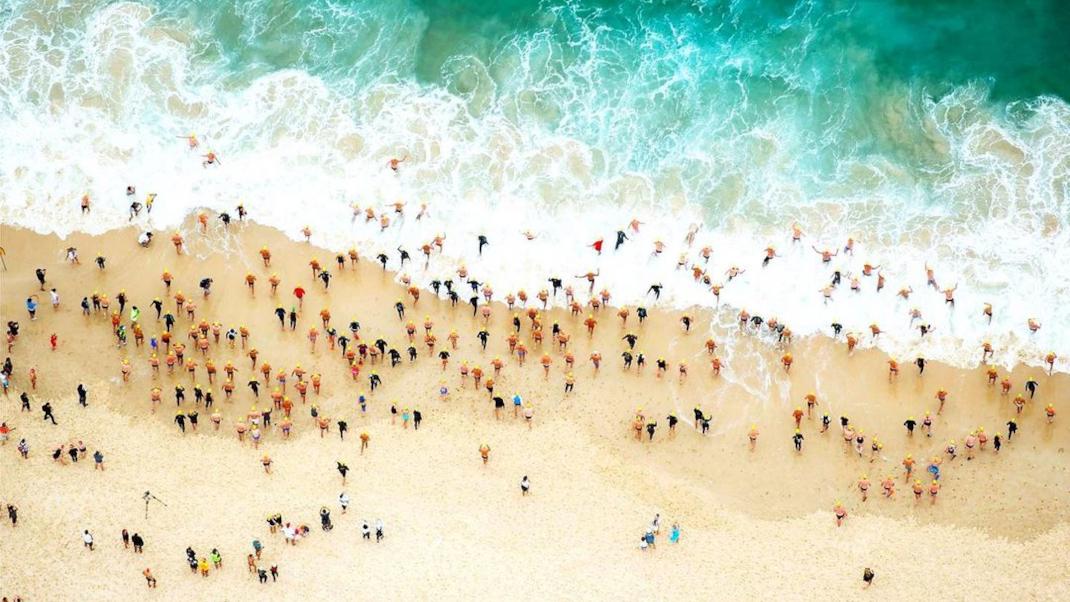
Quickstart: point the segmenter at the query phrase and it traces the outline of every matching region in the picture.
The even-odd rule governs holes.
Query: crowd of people
[[[524,289],[501,296],[463,266],[430,282],[433,295],[457,311],[464,300],[476,322],[471,336],[483,353],[492,339],[504,342],[508,354],[460,358],[462,333],[436,324],[432,317],[415,318],[425,294],[404,271],[411,254],[399,247],[396,256],[380,253],[377,258],[384,270],[396,264],[407,298],[389,301],[395,324],[374,324],[336,318],[327,306],[307,313],[304,304],[315,298],[304,285],[327,292],[333,279],[356,267],[361,255],[355,248],[336,255],[333,265],[310,257],[311,284],[296,274],[284,274],[295,282],[290,303],[279,290],[283,277],[272,264],[276,252],[264,245],[251,260],[263,266],[264,274],[248,273],[241,280],[249,295],[248,312],[270,311],[283,332],[303,331],[310,353],[320,358],[314,368],[274,363],[255,346],[260,333],[244,325],[211,320],[213,275],[196,273],[196,262],[182,262],[183,271],[161,271],[158,295],[136,299],[120,289],[114,296],[95,290],[83,296],[79,305],[91,328],[106,328],[121,356],[115,376],[145,402],[142,412],[153,415],[161,404],[174,402],[173,424],[182,436],[198,436],[202,411],[211,423],[205,434],[232,428],[238,442],[258,449],[265,437],[290,438],[295,430],[318,431],[321,439],[335,430],[343,441],[353,419],[331,415],[320,399],[328,394],[322,372],[333,371],[349,385],[331,394],[353,399],[358,419],[368,416],[370,401],[393,373],[408,364],[431,362],[444,373],[437,394],[443,403],[450,397],[450,383],[485,396],[495,422],[502,419],[508,399],[513,419],[535,428],[535,397],[551,398],[549,391],[506,391],[501,382],[504,370],[534,370],[546,380],[557,369],[565,386],[555,396],[572,396],[582,380],[591,380],[603,366],[603,353],[593,348],[584,351],[589,371],[576,366],[579,349],[600,329],[613,294],[605,287],[595,295],[598,271],[575,276],[587,284],[588,300],[556,274],[531,299]],[[1036,379],[1021,383],[1021,391],[993,366],[984,376],[1016,410],[1015,416],[990,437],[982,425],[967,432],[940,433],[948,442],[924,464],[925,477],[910,453],[903,458],[900,476],[917,501],[926,493],[935,504],[943,472],[959,458],[969,461],[983,453],[998,453],[1019,431],[1019,421],[1039,388]],[[17,319],[7,322],[7,356],[2,371],[4,395],[18,389],[22,412],[32,413],[32,400],[42,374],[38,366],[15,366],[23,333]],[[789,450],[801,455],[817,437],[828,438],[832,419],[815,393],[809,393],[786,419],[794,423]],[[624,334],[619,340],[622,370],[643,374],[649,360],[639,346],[649,309],[640,307],[615,311]],[[760,334],[782,350],[779,368],[789,373],[795,360],[790,349],[793,334],[787,324],[740,310],[737,323],[741,332]],[[845,451],[873,463],[886,444],[844,415],[838,421]],[[718,294],[746,269],[734,266],[721,284],[703,267],[710,248],[704,246],[693,264],[681,257],[681,266],[691,270],[696,284]],[[417,433],[426,416],[416,399],[389,402],[390,424]],[[953,396],[941,387],[921,421],[906,416],[904,437],[914,437],[918,426],[927,438],[934,438],[934,422]],[[675,438],[681,421],[706,436],[716,416],[696,404],[691,420],[667,414],[664,437]],[[189,571],[205,578],[223,569],[222,553],[215,547],[207,555],[186,548]],[[653,444],[660,427],[659,418],[639,408],[629,424],[636,442]],[[312,529],[300,521],[284,523],[278,514],[268,517],[270,533],[281,532],[286,547],[310,536]],[[82,440],[50,445],[54,462],[63,465],[86,461],[89,449]],[[65,277],[40,266],[33,271],[41,292],[48,289],[53,310],[58,310]],[[261,564],[262,545],[255,539],[247,568],[262,583],[279,579],[277,563]],[[667,379],[671,369],[680,383],[690,376],[687,362],[654,357],[651,379]],[[721,345],[712,338],[690,344],[708,357],[711,377],[718,378],[727,361],[717,353]],[[385,537],[382,519],[360,521],[360,538],[380,542]],[[832,335],[853,351],[864,336],[832,323]],[[661,528],[659,514],[641,537],[640,549],[653,551]],[[25,301],[29,320],[49,323],[34,294]],[[839,253],[854,254],[853,239],[839,250],[813,248],[824,265]],[[927,265],[930,287],[953,307],[955,286],[940,288]],[[892,474],[878,481],[884,498],[895,499],[898,477]],[[864,265],[860,278],[874,278],[877,292],[885,286],[880,266]],[[753,450],[758,446],[759,426],[751,425],[738,439]],[[186,236],[178,231],[169,237],[177,257],[188,253]],[[391,214],[368,208],[355,213],[389,226]],[[617,233],[617,248],[640,231],[637,219]],[[122,544],[140,554],[145,542],[123,529]],[[156,194],[142,202],[131,200],[131,219],[152,207]],[[333,531],[334,522],[326,505],[319,509],[322,532]],[[680,316],[680,334],[689,342],[695,317]],[[99,272],[123,268],[99,254],[93,262]],[[51,400],[39,405],[43,420],[58,425]],[[441,236],[419,249],[427,259],[446,242]],[[836,270],[822,293],[828,298],[845,276]],[[564,305],[574,321],[554,319],[550,304]],[[836,524],[844,524],[848,513],[842,501],[832,505]],[[863,502],[867,500],[871,482],[865,474],[856,483]],[[477,446],[482,465],[490,464],[490,446],[484,442]],[[67,247],[65,256],[74,270],[80,262],[77,248]],[[370,434],[363,426],[359,435],[361,455],[369,448]],[[88,407],[88,389],[80,383],[76,391],[81,407]],[[779,257],[772,245],[760,260],[763,267]],[[103,451],[92,453],[95,470],[105,471]],[[196,283],[200,296],[185,294],[179,282]],[[30,442],[21,437],[17,449],[23,458],[29,458]],[[209,236],[207,213],[197,215],[202,236]],[[59,344],[58,334],[38,326],[36,332],[47,332],[52,350]],[[6,444],[15,428],[0,424],[0,441]],[[1048,424],[1055,420],[1055,405],[1048,402],[1043,413]],[[265,453],[260,459],[265,474],[271,475],[272,458]],[[89,552],[96,544],[88,528],[81,537]],[[656,304],[664,286],[657,282],[648,289]],[[899,378],[899,363],[891,359],[888,380]],[[680,525],[673,522],[669,542],[680,542]],[[149,588],[156,587],[156,577],[148,567],[143,573]],[[493,241],[481,235],[476,243],[481,254]],[[802,231],[794,225],[790,244],[801,244]],[[521,481],[521,496],[528,496],[531,485],[526,474]],[[336,464],[344,486],[348,466],[341,460]],[[12,526],[17,522],[17,506],[6,505]],[[270,291],[256,290],[260,277],[270,282]],[[338,496],[342,515],[347,512],[348,495]],[[225,228],[232,226],[229,213],[217,216]],[[978,319],[990,319],[993,308],[987,304]],[[393,205],[394,216],[404,215],[404,203]],[[243,205],[236,209],[239,222],[248,216]],[[874,323],[868,336],[877,338],[882,330]],[[84,213],[92,208],[87,196],[79,206]],[[539,354],[537,363],[526,364],[529,352]],[[692,228],[685,239],[690,249],[696,232]],[[1044,360],[1052,369],[1057,357],[1049,353]],[[925,370],[924,358],[916,358],[919,374]],[[151,246],[151,237],[138,237],[143,247]],[[659,255],[666,246],[658,240],[653,251]],[[851,275],[850,287],[860,286],[858,276]],[[204,167],[219,163],[210,153]],[[1032,319],[1027,327],[1034,332],[1041,325]],[[904,288],[898,293],[907,299],[914,291]],[[313,233],[307,226],[302,232],[308,241]],[[601,254],[602,240],[591,246]],[[137,199],[133,185],[127,196]]]

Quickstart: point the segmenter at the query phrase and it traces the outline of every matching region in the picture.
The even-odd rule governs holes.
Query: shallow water
[[[649,284],[664,283],[663,302],[683,306],[716,302],[708,290],[674,267],[681,252],[691,266],[706,243],[715,249],[708,268],[715,283],[732,264],[749,270],[722,292],[723,304],[787,322],[797,334],[825,331],[834,319],[855,330],[878,322],[887,332],[878,343],[896,354],[974,364],[981,340],[992,340],[1001,363],[1036,362],[1050,349],[1070,358],[1070,347],[1056,332],[1070,325],[1070,310],[1057,302],[1070,291],[1070,79],[1066,78],[1070,10],[1060,3],[925,2],[542,2],[359,2],[176,2],[14,2],[0,17],[0,199],[0,219],[41,231],[103,230],[127,223],[126,184],[159,194],[150,224],[170,228],[197,207],[231,211],[243,201],[255,219],[295,235],[306,222],[319,242],[340,250],[357,244],[369,256],[404,245],[411,253],[437,233],[447,234],[446,253],[412,275],[423,283],[463,262],[500,294],[525,286],[533,297],[549,275],[569,276],[598,268],[617,302],[650,302]],[[863,261],[881,265],[889,284],[879,295],[868,277],[857,294],[841,286],[827,306],[818,292],[834,268],[857,274]],[[351,203],[383,209],[399,198],[408,202],[408,215],[386,231],[352,218]],[[618,251],[597,256],[587,245],[620,229],[635,215],[646,225]],[[178,136],[192,132],[221,157],[222,168],[204,169]],[[959,284],[953,311],[937,292],[925,292],[924,262],[933,265],[941,285]],[[841,255],[827,268],[808,247],[840,247],[849,235],[860,241],[854,258]],[[917,306],[936,331],[922,340],[909,322],[908,309]],[[94,197],[95,212],[83,220],[76,201],[86,191]],[[791,246],[788,227],[797,220],[808,234],[803,245]],[[762,250],[771,243],[785,256],[761,270]],[[682,244],[691,223],[703,224],[693,247]],[[411,158],[395,176],[385,162],[401,155]],[[985,300],[997,309],[991,326],[979,314]],[[918,292],[904,303],[893,292],[909,284]],[[475,237],[483,232],[492,242],[479,258]],[[1030,316],[1046,325],[1033,336],[1024,326]],[[660,258],[650,254],[657,237],[668,245]],[[429,218],[414,220],[420,203],[429,204]],[[540,235],[531,242],[518,234],[528,227]]]

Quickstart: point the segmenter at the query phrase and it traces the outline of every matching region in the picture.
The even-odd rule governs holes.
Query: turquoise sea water
[[[211,66],[208,77],[224,76],[227,85],[239,87],[279,69],[297,69],[316,76],[342,93],[356,95],[384,81],[406,81],[443,89],[464,99],[473,113],[500,112],[512,122],[572,137],[605,151],[604,161],[625,170],[656,170],[694,155],[719,156],[719,147],[760,126],[790,124],[792,152],[799,156],[791,175],[819,195],[824,181],[836,179],[843,157],[876,155],[914,171],[941,170],[947,158],[943,148],[928,141],[919,114],[924,103],[970,87],[991,110],[1025,120],[1040,97],[1070,97],[1070,4],[1056,0],[1022,2],[885,0],[668,2],[394,1],[370,2],[317,1],[309,2],[255,1],[193,2],[160,2],[154,19],[190,33],[193,62]]]
[[[554,261],[583,253],[587,245],[638,214],[658,236],[677,242],[688,223],[702,223],[700,238],[738,253],[721,261],[742,264],[799,222],[818,245],[836,245],[853,235],[887,266],[891,288],[914,281],[926,260],[963,285],[960,299],[997,300],[1002,310],[990,328],[955,314],[925,343],[964,356],[983,337],[1002,337],[1018,359],[1054,342],[1022,339],[1019,330],[1027,315],[1070,326],[1070,311],[1056,301],[1070,289],[1070,6],[1057,0],[928,2],[897,0],[627,2],[162,0],[128,2],[11,0],[0,11],[0,135],[11,151],[0,154],[0,218],[42,230],[101,229],[125,224],[125,184],[161,193],[156,226],[171,225],[195,207],[228,208],[243,199],[262,222],[292,231],[294,201],[328,244],[421,244],[438,229],[457,238],[558,223],[532,246],[497,235],[498,248],[529,257],[521,267],[481,266],[506,290],[544,280]],[[862,325],[907,311],[880,296],[828,309],[811,297],[826,277],[799,259],[795,271],[813,278],[757,280],[729,303],[800,319],[797,332],[818,331],[833,318]],[[428,221],[398,223],[387,243],[349,222],[349,204],[384,204],[400,198],[434,208]],[[632,271],[641,259],[641,278],[622,278],[620,299],[673,271],[676,248],[665,266],[646,260],[646,252],[617,260]],[[192,131],[222,156],[226,171],[202,170],[176,138]],[[75,199],[88,190],[100,200],[92,222],[75,221],[58,199]],[[709,303],[708,292],[670,287],[668,298],[680,304]],[[393,156],[411,157],[399,178],[382,167]],[[455,261],[483,262],[467,246],[451,249]],[[612,257],[597,258],[610,273]]]

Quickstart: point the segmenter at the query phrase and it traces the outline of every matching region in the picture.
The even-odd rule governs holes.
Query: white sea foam
[[[457,76],[446,90],[387,77],[348,96],[301,70],[273,71],[235,88],[196,69],[185,34],[152,19],[151,10],[125,2],[95,12],[79,35],[57,35],[28,16],[5,22],[0,54],[0,220],[43,232],[104,231],[129,224],[125,186],[159,194],[153,212],[135,223],[172,229],[198,207],[229,212],[241,201],[254,219],[298,239],[303,225],[313,228],[313,241],[339,251],[357,245],[366,257],[385,251],[396,268],[398,245],[415,257],[403,270],[423,285],[466,264],[476,279],[492,284],[498,296],[524,288],[532,298],[551,275],[565,278],[580,292],[587,288],[575,275],[600,269],[595,291],[608,287],[616,304],[656,305],[648,286],[663,283],[662,307],[713,306],[717,299],[690,275],[691,265],[702,265],[716,283],[733,264],[747,270],[721,292],[725,323],[739,308],[787,323],[798,336],[829,331],[833,320],[856,332],[875,322],[885,331],[874,343],[906,361],[918,356],[969,366],[979,362],[981,341],[992,341],[996,362],[1039,364],[1047,351],[1059,353],[1059,369],[1070,367],[1070,343],[1060,335],[1070,323],[1070,200],[1070,106],[1049,98],[1018,108],[1013,120],[988,106],[982,89],[966,86],[945,97],[905,103],[921,91],[891,91],[882,119],[909,121],[927,134],[918,144],[947,160],[912,171],[882,156],[861,154],[841,161],[817,198],[786,174],[799,172],[794,125],[776,116],[723,143],[681,152],[678,163],[633,167],[615,158],[612,150],[539,125],[562,107],[546,105],[537,90],[495,90],[486,66],[474,58],[443,67]],[[387,212],[395,200],[407,201],[406,214],[381,233],[378,224],[353,218],[352,204]],[[206,169],[178,137],[192,131],[223,163]],[[958,285],[954,309],[925,284],[924,263],[934,267],[940,285]],[[446,236],[445,250],[424,270],[418,248],[438,233]],[[645,223],[618,251],[613,251],[614,233],[635,217]],[[536,40],[516,50],[524,70],[548,51]],[[876,277],[860,276],[862,263],[879,264],[888,281],[884,292],[875,292]],[[907,312],[916,306],[936,330],[922,339]],[[836,268],[845,280],[826,306],[820,292]],[[841,249],[831,266],[823,266],[811,247]],[[789,226],[797,220],[808,233],[801,244],[791,244]],[[93,197],[93,214],[80,216],[77,203],[84,192]],[[772,243],[781,255],[762,269],[763,249]],[[385,164],[396,155],[409,157],[396,175]],[[690,248],[683,237],[691,224],[703,224]],[[841,252],[848,235],[858,240],[853,257]],[[980,314],[984,301],[996,308],[991,325]],[[479,233],[491,240],[482,257],[476,252]],[[706,244],[715,249],[707,267],[698,254]],[[904,285],[916,291],[907,302],[894,295]],[[1029,317],[1045,324],[1035,335],[1025,327]],[[859,275],[862,292],[849,291],[850,274]],[[589,247],[600,237],[606,240],[601,256]],[[667,244],[660,257],[652,254],[655,239]],[[429,216],[417,222],[414,215],[425,202]],[[531,242],[520,233],[527,228],[538,234]],[[928,202],[934,188],[942,202]],[[682,253],[687,267],[675,269]]]

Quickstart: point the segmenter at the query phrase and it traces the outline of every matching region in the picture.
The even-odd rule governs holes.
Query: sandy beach
[[[14,431],[0,451],[0,503],[18,506],[18,526],[0,525],[0,594],[31,600],[221,599],[458,598],[580,599],[640,596],[662,599],[729,598],[835,599],[860,595],[864,567],[877,573],[865,596],[962,600],[979,596],[1045,600],[1070,599],[1070,465],[1065,454],[1070,432],[1065,415],[1048,424],[1043,410],[1049,402],[1064,413],[1068,376],[1035,368],[1015,368],[1009,396],[988,385],[984,367],[964,371],[930,362],[922,375],[906,360],[896,380],[888,380],[887,357],[871,348],[848,353],[844,342],[816,336],[777,346],[755,335],[716,350],[726,367],[714,376],[704,341],[724,339],[705,310],[665,313],[654,306],[641,326],[633,310],[625,326],[613,307],[572,315],[562,309],[539,313],[548,340],[534,343],[524,308],[519,339],[530,348],[524,367],[508,349],[512,315],[496,290],[487,323],[463,299],[455,306],[425,290],[415,306],[395,272],[381,269],[372,256],[339,270],[330,251],[290,240],[270,228],[236,222],[226,229],[212,215],[206,233],[191,218],[183,227],[184,253],[178,256],[163,231],[148,249],[137,246],[134,229],[58,239],[4,226],[0,231],[7,269],[0,276],[0,314],[21,326],[9,355],[14,365],[11,390],[0,403],[0,418]],[[249,329],[249,343],[275,371],[322,373],[322,390],[301,403],[291,375],[287,392],[294,402],[291,437],[266,427],[258,450],[234,428],[254,406],[267,409],[274,381],[255,398],[245,381],[257,376],[245,351],[211,339],[205,356],[185,333],[199,321]],[[129,299],[121,321],[130,329],[129,306],[139,305],[146,342],[165,330],[149,303],[158,296],[177,318],[174,337],[198,363],[194,379],[181,367],[153,375],[146,346],[119,345],[104,311],[83,316],[78,301],[97,291],[115,300],[121,289]],[[357,319],[362,341],[384,340],[403,354],[399,365],[366,364],[355,382],[340,349],[329,349],[319,314],[326,307],[340,335]],[[223,422],[217,432],[202,406],[197,431],[176,427],[174,386],[187,388],[181,411],[194,409],[193,385],[212,391]],[[507,402],[498,420],[488,391],[459,376],[462,362],[493,375],[492,359],[505,363],[493,390]],[[201,557],[217,547],[225,564],[206,578],[191,573],[183,558],[188,545]],[[265,518],[275,513],[312,531],[294,547],[269,530]],[[265,545],[260,567],[278,565],[279,581],[261,585],[245,566],[255,538]],[[554,321],[571,337],[575,391],[565,394],[565,355],[548,337]],[[967,461],[964,439],[979,428],[1005,437],[1002,452],[989,445]],[[795,453],[793,411],[810,391],[818,396],[813,418],[802,418],[803,450]],[[294,306],[297,285],[307,290],[296,329],[281,328],[273,310]],[[647,367],[622,369],[625,333],[636,333]],[[903,476],[902,459],[912,453],[927,493],[917,502]],[[53,447],[84,440],[88,455],[62,466],[49,457]],[[867,436],[862,455],[842,441],[840,415]],[[939,497],[931,503],[925,465],[934,456],[942,458]],[[631,426],[637,411],[658,423],[653,439],[635,440]],[[33,275],[40,266],[62,298],[55,311]],[[391,418],[390,404],[422,412],[420,429]],[[903,421],[933,412],[932,438],[919,429],[908,437]],[[1031,378],[1040,385],[1019,416],[1011,400]],[[123,548],[119,534],[124,527],[147,541],[142,556]],[[638,542],[657,513],[661,526],[654,549],[640,551]],[[180,290],[197,305],[195,321],[176,311],[173,295]],[[223,365],[230,360],[238,369],[233,399],[225,400]],[[512,396],[519,393],[534,411],[530,424],[513,414]],[[361,522],[384,522],[383,541],[361,539]],[[308,265],[314,257],[335,276],[325,290]],[[416,323],[417,360],[407,359],[407,321]],[[711,418],[707,435],[696,429],[692,416],[696,404]],[[32,294],[41,302],[36,321],[29,321],[24,302]],[[438,341],[432,356],[423,341],[425,318]],[[150,566],[160,586],[149,592],[140,571]],[[319,509],[330,509],[334,530],[320,530]],[[87,408],[78,404],[74,388],[81,382],[89,389]],[[58,425],[42,421],[41,404],[51,402]],[[333,421],[322,438],[310,411]],[[832,508],[839,500],[849,514],[838,528]],[[65,248],[78,247],[82,265],[67,264]],[[162,388],[160,409],[150,412],[151,388]],[[873,484],[863,503],[857,483],[864,474]],[[883,497],[880,481],[892,475],[895,496]],[[947,406],[938,416],[935,392],[949,391]],[[206,358],[220,368],[213,384],[207,384]],[[81,545],[85,528],[97,539],[92,553]],[[582,324],[588,312],[598,321],[592,338]],[[211,296],[203,298],[197,282],[212,277]],[[761,431],[754,451],[747,444],[751,424]],[[159,276],[166,269],[175,276],[169,295]],[[424,269],[416,252],[402,274]],[[789,374],[779,364],[788,349],[795,358]],[[1006,422],[1014,417],[1020,431],[1008,442]],[[340,460],[351,468],[344,486],[335,465]],[[94,470],[92,453],[102,451],[106,470]],[[32,412],[19,411],[21,392],[28,391]],[[268,290],[271,273],[282,279],[276,297]],[[120,377],[123,357],[133,366],[127,383]],[[352,503],[343,515],[337,500],[344,490]],[[31,447],[27,460],[15,448],[23,437]],[[254,296],[244,284],[247,272],[257,276]],[[958,441],[957,459],[943,452],[951,439]],[[822,434],[819,416],[828,412],[833,425]],[[484,328],[490,335],[484,352],[475,334]],[[539,363],[544,352],[552,358],[548,378]],[[595,351],[605,358],[597,372],[588,358]],[[681,528],[679,543],[667,540],[674,522]],[[373,371],[383,380],[373,393],[367,379]],[[38,372],[37,390],[29,390],[29,368]],[[271,249],[271,267],[260,261],[260,248]],[[673,434],[666,423],[670,412],[681,420]],[[321,332],[313,350],[307,334],[313,326]],[[480,445],[490,445],[489,463],[480,462]],[[519,483],[527,475],[532,493],[522,496]],[[658,377],[656,359],[665,358],[668,372]],[[369,449],[360,453],[360,433],[369,434]],[[264,453],[273,459],[269,475],[260,464]],[[680,324],[683,313],[694,319],[689,333]],[[92,264],[96,255],[107,257],[105,271]],[[397,300],[405,302],[405,319],[394,313]],[[449,332],[458,332],[458,349],[450,349]],[[451,351],[445,370],[436,353]],[[342,441],[338,420],[349,424]]]

